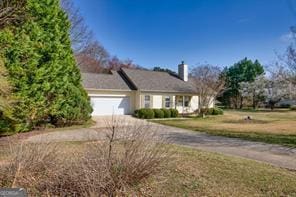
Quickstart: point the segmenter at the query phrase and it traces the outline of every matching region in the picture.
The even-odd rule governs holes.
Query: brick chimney
[[[181,63],[181,64],[178,65],[178,74],[181,79],[186,82],[188,81],[188,65],[185,64],[183,60]]]

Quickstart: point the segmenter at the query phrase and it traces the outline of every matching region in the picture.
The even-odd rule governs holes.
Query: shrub
[[[212,115],[223,115],[223,113],[224,113],[222,109],[218,108],[213,108]]]
[[[137,113],[139,113],[139,109],[138,109],[134,111],[134,116],[139,118],[139,114]]]
[[[294,111],[295,109],[296,111],[296,105],[293,105],[289,108]]]
[[[178,117],[179,113],[177,109],[170,109],[171,115],[171,117]]]
[[[207,115],[212,115],[214,110],[213,109],[215,108],[209,108],[207,112]]]
[[[132,193],[139,191],[138,187],[150,177],[163,170],[164,165],[171,161],[170,157],[171,153],[167,146],[163,146],[163,140],[155,135],[156,128],[141,121],[128,123],[126,119],[113,118],[112,122],[108,122],[109,127],[104,131],[106,135],[100,140],[84,144],[74,148],[65,148],[61,143],[33,143],[11,144],[7,162],[0,165],[0,187],[22,187],[26,188],[30,196],[128,196]]]
[[[292,107],[291,104],[287,103],[281,103],[279,107],[282,108],[291,108]]]
[[[160,109],[154,109],[155,118],[164,118],[164,112]]]
[[[171,113],[170,109],[168,109],[162,108],[164,109],[160,109],[164,112],[164,118],[170,118],[171,117]]]
[[[155,114],[154,115],[154,111],[153,109],[143,108],[141,109],[140,109],[135,112],[137,117],[143,119],[150,119],[154,118]]]
[[[223,115],[224,113],[222,109],[215,107],[216,108],[212,108],[208,109],[207,115]]]

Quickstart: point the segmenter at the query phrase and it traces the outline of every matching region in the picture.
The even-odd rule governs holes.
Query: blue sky
[[[289,0],[86,0],[74,0],[76,5],[80,8],[82,14],[85,18],[86,22],[94,32],[96,37],[112,55],[116,55],[120,58],[125,59],[129,58],[139,65],[149,68],[158,66],[176,69],[176,65],[183,59],[190,66],[206,62],[221,66],[228,66],[245,57],[258,60],[267,65],[277,58],[274,52],[282,53],[289,42],[289,27],[296,23],[296,17],[290,9]]]

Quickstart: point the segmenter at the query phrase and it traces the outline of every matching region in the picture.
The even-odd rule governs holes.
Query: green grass
[[[183,120],[161,120],[153,121],[161,124],[183,128],[207,133],[213,135],[223,136],[244,139],[253,141],[257,141],[274,144],[278,144],[291,147],[296,147],[296,112],[294,111],[281,110],[277,111],[241,111],[227,110],[223,116],[209,116],[205,119],[201,118],[195,118]],[[246,116],[251,116],[253,120],[249,121],[245,120]]]
[[[260,163],[250,160],[227,156],[220,154],[206,152],[188,148],[184,148],[179,146],[174,146],[175,155],[171,162],[167,163],[163,171],[148,182],[145,188],[149,188],[148,194],[155,196],[296,196],[296,172],[274,167],[268,164]]]
[[[278,144],[290,147],[292,147],[296,148],[296,135],[288,135],[272,134],[268,134],[252,132],[247,133],[243,132],[236,132],[220,131],[216,130],[218,131],[205,131],[208,133],[212,135],[216,135],[228,137],[245,139],[246,140],[262,142],[273,144]]]

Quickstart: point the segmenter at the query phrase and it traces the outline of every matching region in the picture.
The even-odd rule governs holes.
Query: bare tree
[[[268,82],[264,75],[261,75],[257,77],[256,78],[253,82],[242,82],[238,85],[240,85],[240,89],[239,92],[241,93],[242,97],[246,98],[246,100],[249,100],[252,104],[253,109],[256,109],[258,106],[260,102],[264,102],[267,95],[266,96],[267,84]]]
[[[267,96],[267,102],[272,111],[273,110],[276,104],[285,99],[290,99],[295,98],[295,86],[291,80],[290,73],[289,76],[282,66],[277,69],[272,71],[274,72],[270,73],[269,79],[267,83],[267,93],[266,98]]]
[[[111,59],[109,54],[106,49],[102,45],[102,44],[95,39],[92,32],[89,28],[85,22],[83,17],[80,12],[79,8],[75,7],[75,6],[72,0],[61,0],[61,5],[62,7],[68,15],[68,17],[71,23],[70,35],[73,49],[76,59],[77,63],[79,67],[82,72],[101,73],[107,72],[110,70],[118,70],[123,67],[133,68],[137,68],[140,66],[135,65],[131,60],[127,60],[123,61],[114,56]]]
[[[67,14],[71,24],[70,35],[73,50],[76,58],[77,64],[81,71],[84,72],[98,73],[105,72],[107,65],[109,61],[109,54],[105,48],[95,39],[92,32],[89,28],[80,12],[79,8],[75,7],[75,6],[72,0],[61,0],[61,5]]]
[[[277,54],[277,61],[267,67],[269,72],[270,73],[274,76],[276,76],[281,77],[281,78],[286,80],[294,85],[296,85],[296,27],[294,26],[290,28],[290,38],[291,42],[289,46],[287,48],[284,54]]]
[[[109,55],[108,53],[102,45],[97,41],[93,41],[88,44],[82,51],[76,54],[75,55],[77,62],[78,65],[81,71],[83,72],[100,73],[105,71],[109,61]]]
[[[201,65],[196,67],[192,69],[191,74],[191,78],[192,76],[193,83],[197,90],[199,95],[199,104],[200,114],[204,117],[208,110],[212,103],[213,105],[217,96],[221,94],[224,88],[225,82],[222,76],[221,75],[221,71],[219,67],[207,64],[205,65]]]
[[[115,56],[114,56],[109,60],[108,65],[108,69],[111,70],[119,70],[121,68],[139,68],[139,66],[135,64],[134,64],[132,60],[128,59],[124,61],[121,60]]]
[[[25,10],[26,0],[0,0],[0,29],[1,29],[8,25],[15,24],[23,20],[25,16]]]
[[[73,49],[75,54],[82,52],[89,44],[93,39],[93,34],[92,32],[86,24],[80,12],[79,8],[75,7],[75,6],[72,0],[61,0],[61,5],[67,14],[70,21],[71,22],[70,35],[71,40]]]

